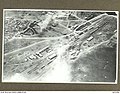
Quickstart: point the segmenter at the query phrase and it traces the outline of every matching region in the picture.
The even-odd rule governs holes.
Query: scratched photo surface
[[[6,8],[3,12],[3,47],[2,78],[2,82],[24,82],[47,83],[115,83],[117,80],[117,42],[118,24],[117,26],[118,20],[118,13],[115,11],[97,11],[69,10],[30,10],[20,9],[22,10],[16,9],[12,10]]]

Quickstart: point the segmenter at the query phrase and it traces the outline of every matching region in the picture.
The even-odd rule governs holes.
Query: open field
[[[37,42],[43,41],[43,39],[14,39],[10,41],[6,43],[5,42],[4,48],[4,52],[7,53],[11,52],[18,49],[28,46]]]

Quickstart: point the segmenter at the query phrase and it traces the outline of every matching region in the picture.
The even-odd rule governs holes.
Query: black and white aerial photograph
[[[3,39],[2,48],[3,46],[2,55],[2,82],[13,82],[36,83],[77,83],[81,84],[82,83],[105,84],[117,84],[118,72],[118,11],[111,11],[89,10],[59,10],[37,9],[3,9]]]

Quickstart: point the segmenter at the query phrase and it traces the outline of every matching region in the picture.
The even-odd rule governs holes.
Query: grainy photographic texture
[[[118,29],[118,11],[105,11],[69,10],[54,10],[18,9],[4,9],[3,14],[3,51],[2,74],[2,82],[25,82],[30,83],[28,82],[39,83],[107,83],[117,83],[117,65],[118,39],[117,35]]]

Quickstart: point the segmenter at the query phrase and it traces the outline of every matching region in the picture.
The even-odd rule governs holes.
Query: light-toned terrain
[[[36,30],[38,30],[39,34],[31,35],[20,35],[20,31],[21,32],[25,31],[23,30],[15,32],[9,31],[9,33],[13,32],[13,36],[9,39],[9,34],[5,35],[6,39],[4,43],[4,51],[3,74],[3,81],[6,82],[54,82],[60,83],[79,82],[115,82],[116,78],[116,64],[117,30],[117,17],[109,15],[105,13],[92,13],[91,16],[87,16],[80,14],[76,12],[71,13],[63,12],[58,12],[54,14],[52,13],[48,13],[41,16],[45,19],[41,22],[39,24],[41,28],[36,27]],[[27,17],[23,16],[23,19],[29,18],[30,22],[32,21],[34,16]],[[41,18],[37,18],[41,14],[38,14],[36,18],[38,20]],[[29,14],[24,14],[25,16]],[[18,20],[18,14],[17,17]],[[31,14],[33,13],[28,13]],[[27,23],[26,26],[27,28]],[[8,31],[3,31],[6,32]]]

